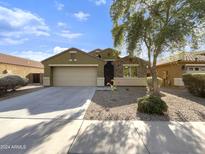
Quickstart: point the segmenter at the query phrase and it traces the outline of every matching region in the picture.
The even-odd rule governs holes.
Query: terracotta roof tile
[[[179,61],[196,62],[194,61],[201,62],[205,62],[205,52],[182,52],[183,53],[176,54],[160,61],[157,65],[160,65],[169,63]]]
[[[17,65],[26,66],[30,67],[43,68],[43,66],[40,62],[36,61],[23,58],[18,57],[5,54],[1,53],[0,54],[0,63],[3,63]]]

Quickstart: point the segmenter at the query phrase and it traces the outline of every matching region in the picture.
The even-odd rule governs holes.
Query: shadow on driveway
[[[25,95],[6,100],[2,101],[0,101],[0,116],[4,115],[6,116],[10,116],[10,114],[8,113],[1,113],[4,112],[8,112],[18,110],[26,109],[29,113],[30,115],[34,115],[44,113],[49,113],[57,111],[61,111],[69,109],[74,109],[79,107],[83,107],[83,105],[85,105],[87,101],[91,99],[95,91],[95,87],[59,87],[53,88],[55,87],[51,88],[48,88],[44,89]],[[20,116],[25,113],[21,112],[17,114]]]
[[[57,132],[60,132],[63,127],[70,123],[77,118],[82,114],[82,111],[80,111],[67,118],[67,115],[62,115],[54,119],[52,119],[48,121],[44,121],[34,125],[26,127],[20,130],[13,133],[11,133],[5,136],[0,139],[0,145],[24,145],[27,147],[24,149],[5,149],[1,148],[0,151],[0,153],[16,154],[18,153],[21,154],[29,152],[36,148],[45,142],[50,140],[51,139],[51,135]],[[46,150],[48,151],[51,151],[52,153],[52,147],[48,146]],[[56,146],[62,145],[62,143],[56,143],[55,147]],[[38,147],[38,150],[42,153],[44,152],[40,150],[44,150],[46,149],[39,149]],[[24,121],[19,121],[19,125],[22,122]],[[73,130],[66,130],[69,131],[75,131]],[[13,129],[15,130],[15,126]]]

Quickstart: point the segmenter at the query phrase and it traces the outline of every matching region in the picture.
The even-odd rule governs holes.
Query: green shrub
[[[151,114],[158,114],[160,115],[167,111],[168,107],[167,105],[160,97],[151,95],[148,95],[138,99],[138,111],[141,112]]]
[[[185,85],[185,86],[189,91],[191,93],[196,96],[205,97],[205,73],[185,73],[187,74],[183,74],[183,81]]]
[[[150,90],[152,87],[152,77],[147,77],[147,85]],[[161,78],[157,77],[158,88],[159,87],[160,88],[163,82],[163,80]]]
[[[4,75],[4,74],[2,75],[1,73],[0,78],[0,89],[1,91],[14,90],[19,87],[24,86],[28,84],[28,80],[21,77],[17,75]]]

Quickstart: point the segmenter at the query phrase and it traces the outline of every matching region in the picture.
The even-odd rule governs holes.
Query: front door
[[[108,61],[104,66],[104,74],[105,82],[105,86],[108,86],[108,84],[113,84],[113,81],[112,81],[114,78],[114,66],[113,66],[111,61]]]

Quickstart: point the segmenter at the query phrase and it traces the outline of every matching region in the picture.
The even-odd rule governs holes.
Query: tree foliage
[[[205,0],[113,0],[113,3],[111,7],[110,12],[113,23],[112,35],[113,35],[115,47],[126,44],[128,53],[133,56],[134,51],[140,52],[142,45],[146,45],[147,53],[149,60],[149,68],[153,77],[153,88],[154,86],[154,80],[156,80],[156,68],[157,58],[162,52],[175,50],[180,49],[185,46],[192,44],[192,47],[197,47],[198,44],[204,40],[205,24]]]

